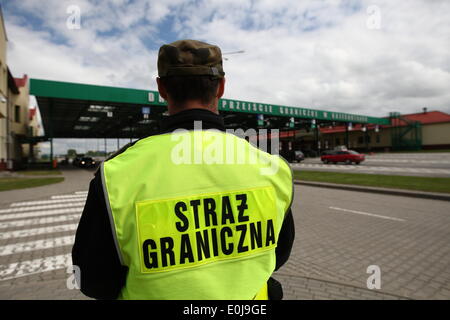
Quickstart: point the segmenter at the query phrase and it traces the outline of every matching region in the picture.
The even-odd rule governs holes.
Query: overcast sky
[[[98,0],[22,0],[18,1],[1,1],[8,35],[8,64],[15,77],[25,73],[34,78],[38,78],[155,90],[156,62],[157,51],[162,44],[185,38],[196,39],[216,44],[225,52],[245,50],[242,54],[228,55],[224,65],[226,76],[226,98],[329,110],[377,116],[387,116],[390,111],[405,113],[419,112],[424,106],[431,110],[450,111],[450,0],[321,1],[275,0],[252,1],[238,0],[195,1],[175,0],[154,1]],[[70,18],[68,7],[75,5],[80,11],[80,29],[67,28],[77,21]]]

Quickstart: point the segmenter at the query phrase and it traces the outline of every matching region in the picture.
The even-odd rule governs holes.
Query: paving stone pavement
[[[296,239],[290,260],[273,276],[283,284],[285,299],[450,299],[450,202],[409,198],[301,186],[297,186],[293,208],[296,227]],[[77,224],[86,198],[86,189],[68,193],[42,197],[40,199],[19,201],[0,206],[0,299],[88,299],[75,289],[69,291],[67,284],[70,274],[66,271],[71,262],[70,255],[75,230],[73,225]],[[381,290],[369,290],[365,284],[369,275],[366,271],[369,265],[378,265],[381,270]]]
[[[75,167],[68,166],[61,169],[62,175],[52,175],[47,177],[64,177],[64,181],[54,184],[39,187],[6,191],[0,191],[0,205],[6,205],[10,203],[18,201],[33,200],[45,197],[49,197],[55,195],[69,193],[80,190],[84,190],[88,188],[90,179],[92,179],[94,175],[95,169],[87,169],[81,170]],[[33,176],[25,176],[28,178],[33,178]]]
[[[280,273],[276,273],[274,276],[277,280],[281,282],[283,286],[284,295],[283,299],[288,300],[406,300],[407,298],[364,288],[356,287],[349,285],[298,276],[291,276]]]
[[[423,199],[338,190],[327,190],[315,187],[297,186],[293,208],[296,225],[296,238],[290,260],[277,272],[292,279],[316,279],[326,282],[331,282],[367,290],[368,266],[377,265],[381,270],[381,290],[371,291],[393,297],[397,296],[409,299],[450,299],[450,202],[446,201]],[[296,292],[304,292],[287,280],[288,291],[287,296],[294,299],[301,297]],[[312,282],[306,282],[310,287]]]

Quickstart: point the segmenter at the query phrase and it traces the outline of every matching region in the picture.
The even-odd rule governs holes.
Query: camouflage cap
[[[159,49],[158,62],[158,77],[198,75],[207,75],[218,78],[223,78],[225,74],[223,70],[221,49],[217,46],[195,40],[181,40],[168,44],[164,45]]]

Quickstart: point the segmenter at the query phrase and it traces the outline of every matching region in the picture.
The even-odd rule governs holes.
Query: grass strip
[[[41,176],[48,175],[61,175],[62,173],[61,171],[57,170],[33,170],[31,171],[18,171],[17,173],[21,175],[27,175],[32,176],[43,175]]]
[[[433,192],[450,193],[450,178],[426,177],[387,175],[361,174],[357,173],[342,173],[334,172],[312,171],[300,171],[294,170],[294,178],[298,180],[324,182],[340,184],[357,185],[374,187],[402,189],[420,191]]]
[[[30,188],[47,185],[61,182],[65,179],[61,177],[53,178],[0,178],[0,191],[4,191],[18,189]]]

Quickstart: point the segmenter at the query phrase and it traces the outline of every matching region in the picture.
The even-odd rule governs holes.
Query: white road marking
[[[317,168],[327,170],[337,170],[370,171],[384,171],[395,172],[418,173],[445,174],[450,175],[450,170],[446,169],[432,168],[418,168],[396,167],[383,167],[367,166],[345,165],[338,165],[310,164],[304,163],[306,164],[292,164],[293,167],[298,168]]]
[[[366,162],[383,162],[402,163],[418,163],[437,164],[450,164],[450,161],[431,160],[427,160],[407,159],[395,159],[377,158],[379,159],[374,158],[373,158],[366,159]]]
[[[39,228],[27,229],[13,231],[0,233],[0,240],[15,238],[21,238],[25,237],[45,234],[70,231],[76,230],[78,224],[61,224],[63,225],[58,225]]]
[[[72,265],[71,254],[63,254],[65,255],[60,255],[31,260],[13,263],[8,265],[0,265],[0,281],[3,281],[12,279],[31,275],[54,270],[67,268],[70,265]]]
[[[13,254],[32,251],[45,249],[64,246],[73,245],[75,236],[71,235],[72,236],[68,236],[46,239],[26,242],[18,243],[2,246],[0,246],[0,256],[8,255]]]
[[[81,201],[86,200],[86,197],[85,196],[74,199],[70,199],[72,198],[66,199],[60,199],[46,200],[34,201],[22,202],[18,202],[11,204],[11,207],[25,206],[36,205],[53,204],[60,203],[64,203],[77,201]]]
[[[53,209],[60,208],[73,207],[80,206],[84,206],[85,202],[86,201],[82,201],[80,202],[74,202],[59,204],[50,205],[32,206],[13,208],[6,209],[2,209],[1,208],[0,213],[9,213],[16,212],[31,211],[36,210],[34,211],[40,210]]]
[[[72,199],[81,198],[85,198],[88,196],[86,195],[80,194],[78,195],[65,195],[51,196],[51,199],[70,199],[74,198]]]
[[[75,194],[69,195],[52,196],[51,199],[45,200],[18,202],[11,204],[10,208],[0,209],[0,240],[19,241],[29,236],[46,235],[46,239],[9,244],[0,246],[0,257],[13,254],[36,251],[53,248],[73,245],[75,236],[73,231],[77,228],[79,219],[83,210],[88,191],[80,191]],[[71,257],[71,253],[39,258],[33,260],[13,262],[9,264],[0,265],[0,281],[9,280],[55,270],[66,268],[72,264]],[[71,235],[53,238],[52,235],[59,232],[70,232]],[[8,228],[23,228],[19,230],[3,231]],[[47,224],[53,224],[58,223],[58,225],[44,226]],[[37,228],[29,227],[38,224]]]
[[[51,215],[58,215],[68,213],[80,213],[82,212],[84,207],[80,205],[80,207],[69,208],[65,209],[48,210],[42,211],[37,211],[21,213],[8,214],[4,215],[0,215],[0,220],[22,219],[31,217],[35,217]]]
[[[389,220],[396,221],[404,222],[405,220],[403,219],[392,217],[374,214],[360,211],[346,209],[334,207],[329,207],[329,209],[345,212],[348,212],[363,215],[369,216],[377,218],[385,219]]]
[[[17,227],[22,227],[34,225],[46,224],[60,222],[66,222],[70,221],[77,220],[79,219],[81,215],[79,214],[69,214],[65,215],[51,216],[42,218],[24,219],[4,222],[0,222],[0,229],[3,229]]]

